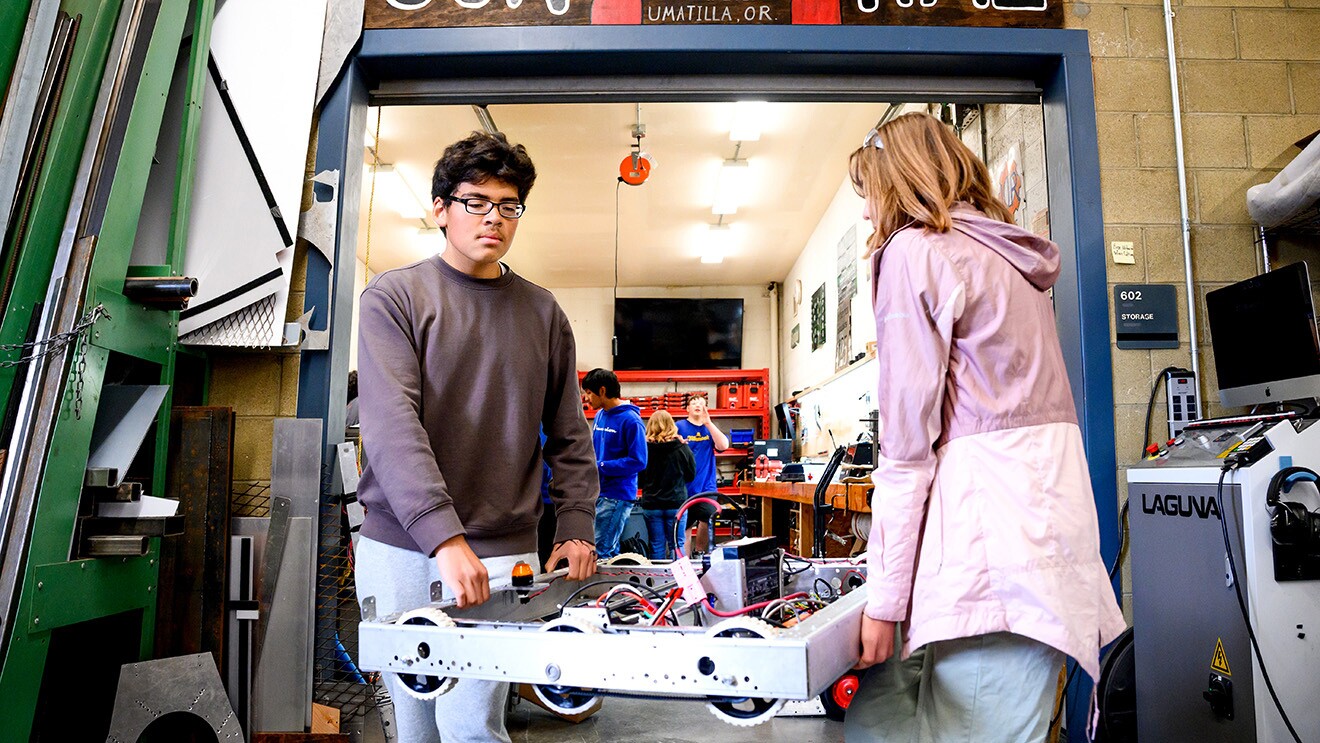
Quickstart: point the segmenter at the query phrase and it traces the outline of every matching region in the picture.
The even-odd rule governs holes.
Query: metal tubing
[[[1164,0],[1163,4],[1171,88],[1177,176],[1178,176],[1182,242],[1184,255],[1186,298],[1188,315],[1191,367],[1199,388],[1202,384],[1199,363],[1199,345],[1195,290],[1193,282],[1190,228],[1186,175],[1186,165],[1182,131],[1180,96],[1177,74],[1175,43],[1173,29],[1173,12],[1169,0]],[[1202,395],[1198,394],[1192,419],[1200,419]]]
[[[197,296],[198,280],[192,277],[135,277],[125,279],[123,294],[133,301],[160,309],[171,310],[179,310],[186,307],[190,298]]]
[[[35,115],[40,109],[39,101],[48,66],[47,58],[54,38],[59,5],[55,0],[42,0],[32,5],[7,94],[8,101],[0,112],[0,142],[6,146],[0,147],[0,237],[6,233],[22,175],[25,150],[19,143],[29,141],[31,132],[36,128],[38,120]]]
[[[134,556],[144,555],[148,552],[150,537],[143,536],[118,535],[95,535],[86,537],[85,543],[84,556],[89,557]]]

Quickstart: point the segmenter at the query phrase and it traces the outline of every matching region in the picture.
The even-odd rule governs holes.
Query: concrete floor
[[[613,698],[606,699],[600,712],[576,725],[553,716],[528,702],[521,702],[508,717],[508,729],[513,743],[703,743],[716,740],[726,743],[834,743],[843,741],[843,724],[820,717],[778,717],[756,727],[743,728],[730,725],[714,717],[702,702],[660,702]]]

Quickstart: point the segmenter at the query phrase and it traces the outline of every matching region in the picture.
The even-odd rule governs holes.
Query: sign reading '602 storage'
[[[1062,0],[365,0],[365,28],[426,28],[496,26],[594,25],[884,25],[1062,28]]]

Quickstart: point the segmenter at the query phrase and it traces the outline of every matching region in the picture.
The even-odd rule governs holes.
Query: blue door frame
[[[316,168],[341,172],[338,232],[334,267],[315,251],[308,251],[306,307],[315,307],[310,328],[331,331],[328,350],[301,353],[298,416],[324,418],[328,445],[341,441],[352,307],[363,138],[369,89],[381,81],[575,76],[820,75],[914,76],[966,80],[1008,79],[1032,82],[1042,93],[1051,234],[1062,250],[1062,273],[1054,294],[1060,337],[1087,451],[1099,519],[1102,555],[1112,565],[1118,549],[1112,374],[1099,165],[1090,51],[1084,30],[897,27],[792,26],[610,26],[367,30],[355,55],[331,91],[319,119]],[[1071,741],[1084,741],[1090,682],[1079,672],[1071,688],[1068,715]]]

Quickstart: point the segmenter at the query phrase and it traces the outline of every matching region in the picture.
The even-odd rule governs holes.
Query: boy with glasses
[[[536,174],[526,150],[498,134],[475,133],[447,148],[435,167],[432,185],[434,221],[445,234],[442,254],[374,277],[360,298],[359,383],[361,428],[367,461],[358,490],[367,511],[355,557],[358,600],[374,597],[378,616],[411,609],[430,602],[430,585],[438,580],[460,608],[487,601],[492,577],[506,583],[517,561],[537,565],[537,525],[541,510],[542,458],[556,474],[550,496],[557,515],[557,531],[547,570],[566,559],[571,580],[582,580],[595,573],[594,516],[598,486],[592,442],[578,395],[574,338],[567,317],[549,292],[516,275],[500,261],[510,248]],[[510,741],[503,721],[508,684],[466,679],[433,702],[414,699],[387,673],[401,741]]]

